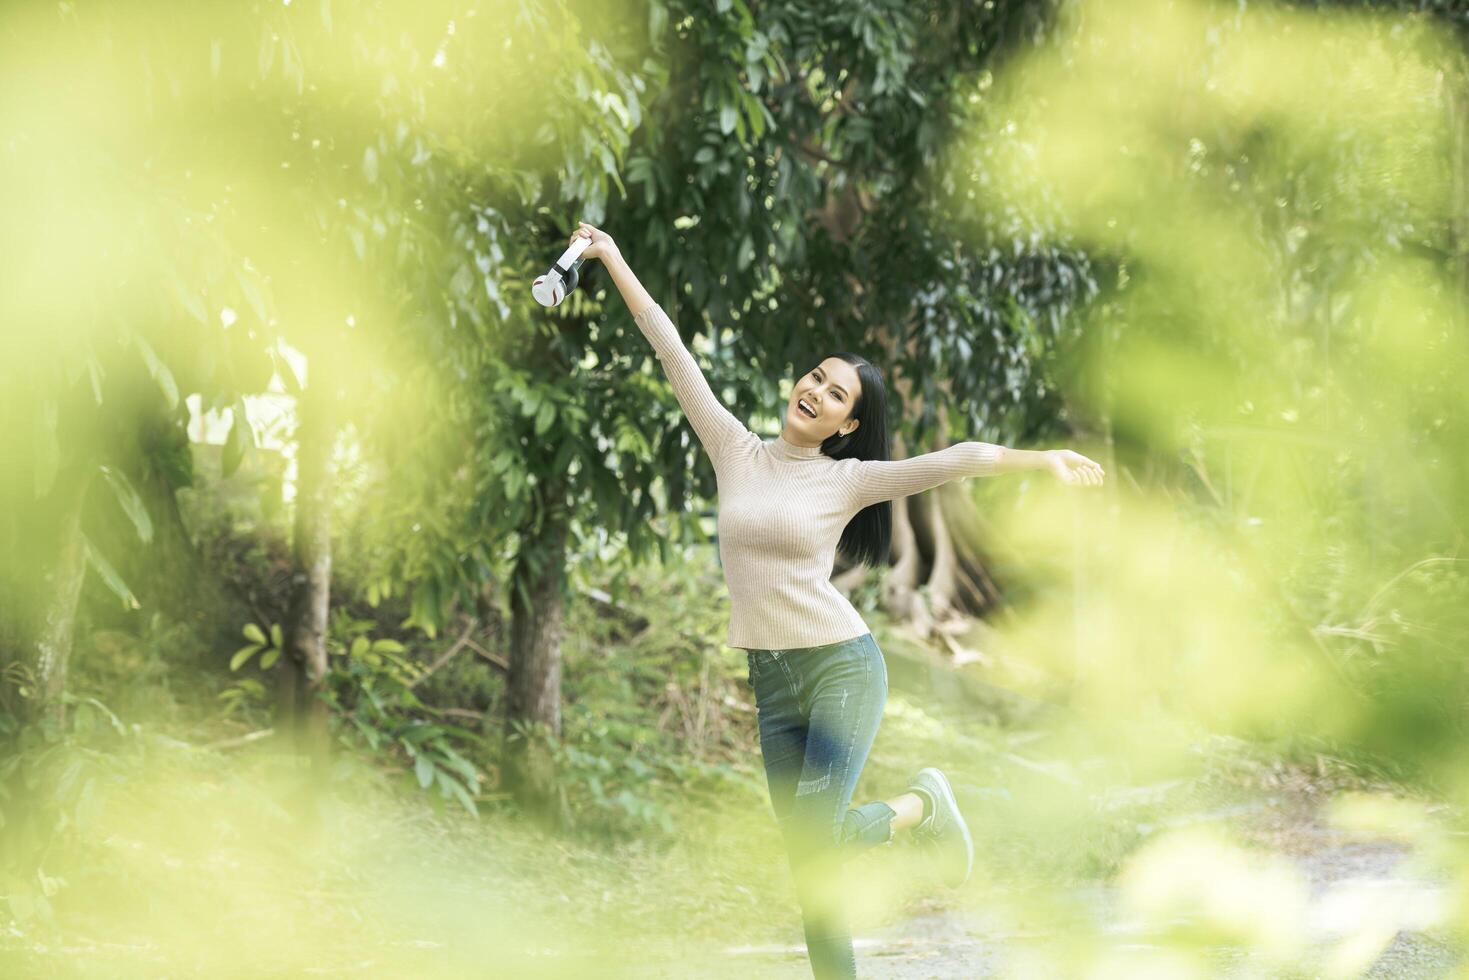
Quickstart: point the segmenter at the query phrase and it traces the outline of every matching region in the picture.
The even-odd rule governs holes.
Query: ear
[[[840,435],[845,436],[850,434],[858,428],[860,424],[860,420],[855,419],[851,419],[849,425],[840,431]]]

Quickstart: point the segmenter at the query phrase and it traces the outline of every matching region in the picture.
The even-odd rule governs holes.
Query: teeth
[[[798,400],[798,406],[813,418],[815,417],[815,413],[808,404],[803,401],[805,400]]]

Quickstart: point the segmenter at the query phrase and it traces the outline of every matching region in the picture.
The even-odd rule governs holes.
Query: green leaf
[[[426,754],[421,753],[416,757],[415,768],[419,784],[423,788],[428,788],[432,781],[435,767],[430,757]]]
[[[113,711],[95,697],[84,697],[79,699],[77,703],[87,705],[95,709],[107,719],[115,732],[121,735],[127,735],[129,731]]]
[[[123,473],[101,464],[99,468],[106,479],[120,505],[132,522],[141,540],[145,543],[151,542],[153,530],[151,520],[141,498]]]
[[[265,633],[254,623],[247,623],[243,629],[243,635],[248,639],[264,647],[268,642]]]
[[[288,394],[298,397],[302,394],[302,386],[293,366],[283,352],[277,349],[272,349],[271,353],[274,361],[275,373],[281,379],[282,385]]]
[[[84,533],[82,538],[86,561],[94,570],[107,588],[122,601],[124,609],[138,609],[142,607],[127,584],[116,571],[94,547]]]
[[[401,653],[405,651],[405,647],[398,641],[388,638],[375,640],[372,645],[375,650],[394,653]]]
[[[232,657],[230,663],[230,670],[235,671],[245,664],[255,653],[261,649],[260,645],[256,644],[250,644],[238,650]]]
[[[444,745],[440,750],[454,770],[462,775],[467,785],[473,786],[478,783],[480,776],[473,764],[452,749]]]
[[[275,664],[282,654],[282,650],[278,647],[273,647],[264,654],[259,667],[263,670],[267,670]]]
[[[278,648],[283,648],[283,635],[279,623],[272,623],[270,630],[271,643]]]
[[[554,420],[556,409],[555,403],[549,400],[542,402],[536,416],[534,431],[537,436],[544,434]]]
[[[477,811],[472,800],[468,795],[463,786],[450,774],[443,770],[438,770],[436,774],[441,791],[445,798],[452,794],[461,801],[469,812],[477,816]]]
[[[728,103],[721,105],[720,114],[720,129],[722,134],[727,135],[734,131],[738,114],[735,106]]]
[[[168,408],[172,411],[176,409],[179,399],[179,394],[176,382],[167,366],[161,361],[148,343],[142,336],[134,334],[133,338],[146,364],[151,375],[158,384],[164,395]]]
[[[247,450],[254,447],[254,436],[242,397],[237,396],[232,407],[232,424],[223,450],[221,464],[222,475],[227,477],[233,474],[240,464]]]
[[[360,658],[369,651],[370,645],[366,637],[358,636],[353,641],[351,645],[351,655],[355,658]]]
[[[416,754],[423,742],[439,735],[437,727],[431,724],[415,724],[404,731],[401,740],[405,747]]]

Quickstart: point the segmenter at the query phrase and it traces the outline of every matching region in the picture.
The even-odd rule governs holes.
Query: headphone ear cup
[[[579,271],[577,265],[573,265],[565,277],[564,276],[566,293],[568,294],[576,288],[579,280]]]

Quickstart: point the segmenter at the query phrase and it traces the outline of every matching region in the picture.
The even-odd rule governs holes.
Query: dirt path
[[[1313,960],[1324,960],[1346,936],[1354,935],[1369,948],[1367,978],[1444,978],[1469,960],[1432,937],[1432,931],[1444,922],[1447,906],[1444,884],[1427,878],[1415,867],[1408,847],[1393,841],[1351,839],[1325,824],[1309,802],[1273,796],[1253,806],[1198,817],[1197,821],[1227,824],[1244,838],[1292,861],[1309,886],[1308,927]],[[859,933],[855,941],[860,976],[883,980],[961,980],[1005,976],[1024,947],[1057,939],[1043,933],[1021,935],[1001,929],[939,895],[924,900],[903,922]],[[655,969],[640,976],[809,978],[803,944],[789,945],[729,947],[719,959],[702,964],[683,963],[672,973]],[[1141,946],[1145,937],[1129,938],[1139,928],[1119,912],[1115,889],[1106,883],[1075,890],[1092,912],[1098,928],[1123,942]],[[1217,960],[1218,976],[1260,976],[1260,965],[1236,950],[1220,949]]]

